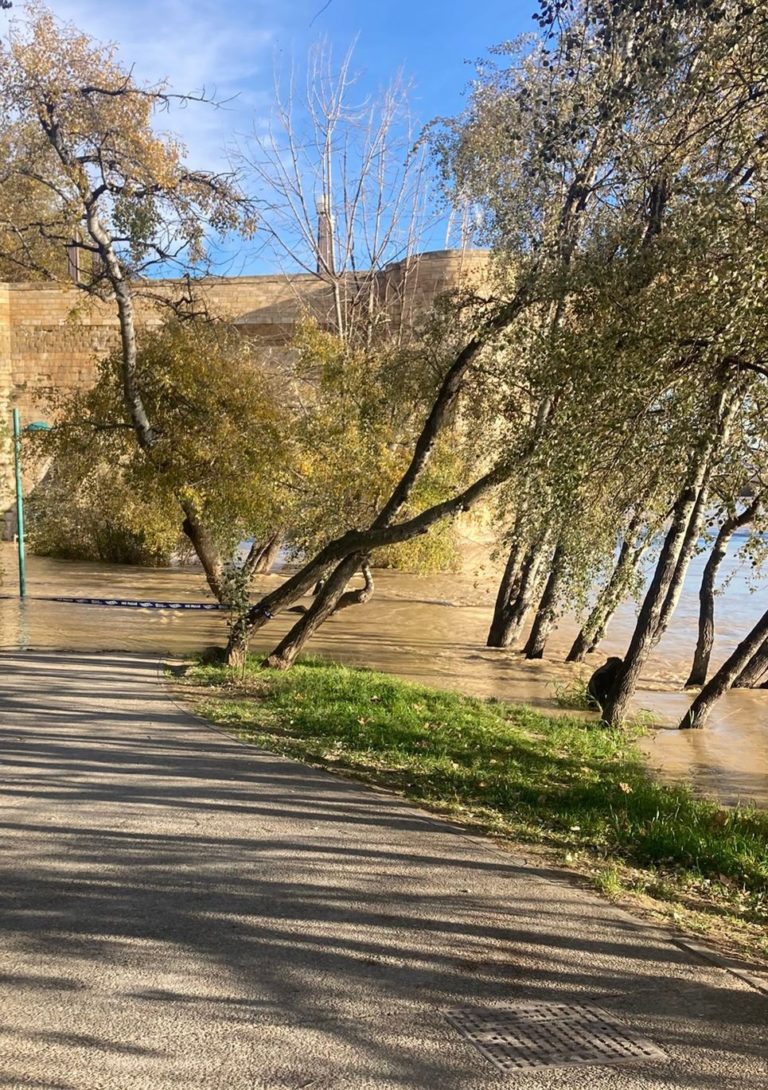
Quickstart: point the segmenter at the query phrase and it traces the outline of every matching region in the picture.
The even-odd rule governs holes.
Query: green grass
[[[598,710],[598,705],[589,695],[587,689],[587,678],[576,678],[567,683],[556,681],[551,683],[554,703],[563,708],[576,711],[583,711]]]
[[[686,787],[660,784],[649,774],[631,736],[581,718],[542,715],[532,709],[425,688],[376,672],[306,660],[287,672],[265,671],[252,662],[236,673],[215,665],[193,665],[185,678],[197,688],[197,710],[209,719],[266,748],[355,775],[452,814],[492,833],[557,849],[563,861],[582,864],[597,886],[612,896],[627,886],[668,902],[695,895],[697,911],[704,907],[712,918],[753,926],[756,936],[768,916],[768,813],[750,809],[729,809],[697,797]]]

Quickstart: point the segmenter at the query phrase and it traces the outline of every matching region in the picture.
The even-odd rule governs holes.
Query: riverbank
[[[528,661],[517,651],[485,647],[496,582],[485,576],[447,575],[424,576],[377,570],[375,596],[364,608],[344,611],[321,628],[307,650],[326,659],[374,668],[411,682],[533,707],[547,715],[555,714],[557,689],[584,682],[596,663],[572,664],[563,661],[576,629],[573,618],[563,619],[543,660]],[[185,656],[226,641],[227,619],[224,613],[118,609],[41,600],[49,596],[155,599],[191,602],[211,600],[199,568],[152,569],[31,557],[28,566],[28,600],[0,599],[0,646],[9,649],[108,651]],[[692,571],[669,630],[644,670],[634,706],[660,726],[639,741],[652,768],[671,782],[681,780],[727,804],[752,802],[768,810],[768,690],[733,690],[718,703],[705,731],[675,730],[692,697],[681,688],[689,666],[691,636],[695,631],[699,569]],[[749,624],[759,596],[738,592],[740,576],[729,568],[728,595],[718,602],[718,637],[713,658],[713,668],[727,655]],[[596,659],[625,652],[634,619],[633,603],[623,604]],[[281,639],[296,617],[282,613],[254,639],[253,652],[268,651]],[[284,578],[278,573],[257,577],[253,593],[273,589]],[[0,561],[11,574],[14,561],[12,545],[1,545]],[[3,591],[12,595],[16,588],[8,573]]]
[[[566,716],[550,716],[522,706],[478,699],[409,683],[378,672],[309,660],[286,673],[261,670],[253,658],[243,672],[197,663],[179,670],[182,695],[203,717],[260,746],[380,786],[439,811],[504,842],[522,843],[579,873],[610,898],[624,901],[721,946],[768,961],[768,813],[745,808],[724,809],[718,803],[696,797],[686,786],[662,784],[652,777],[633,737],[599,727],[594,721]]]

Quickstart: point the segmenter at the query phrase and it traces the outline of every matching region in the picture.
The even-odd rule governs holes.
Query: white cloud
[[[194,3],[172,0],[48,0],[57,17],[78,27],[100,41],[116,43],[123,62],[133,66],[137,77],[151,82],[167,78],[174,92],[206,94],[224,103],[221,109],[194,103],[159,117],[157,127],[168,128],[181,137],[188,146],[191,166],[218,169],[226,164],[225,149],[237,132],[248,131],[269,106],[272,77],[274,42],[281,29],[272,3],[247,0],[234,4],[203,0]]]

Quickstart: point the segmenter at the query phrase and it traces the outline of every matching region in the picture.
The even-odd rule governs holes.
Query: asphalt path
[[[118,655],[0,654],[0,1087],[90,1090],[476,1090],[491,1088],[609,1090],[764,1090],[768,1082],[768,996],[736,972],[715,964],[555,873],[531,865],[408,805],[318,770],[237,743],[182,710],[164,688],[155,658]],[[479,1008],[483,1016],[533,1003],[598,1006],[622,1027],[661,1048],[665,1058],[500,1071],[445,1016],[454,1009]]]

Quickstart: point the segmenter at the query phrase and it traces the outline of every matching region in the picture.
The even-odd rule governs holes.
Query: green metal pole
[[[24,599],[26,593],[26,581],[25,558],[23,498],[21,466],[21,433],[20,414],[18,408],[13,408],[13,430],[15,461],[15,474],[17,529],[18,562],[19,580],[19,596]]]

